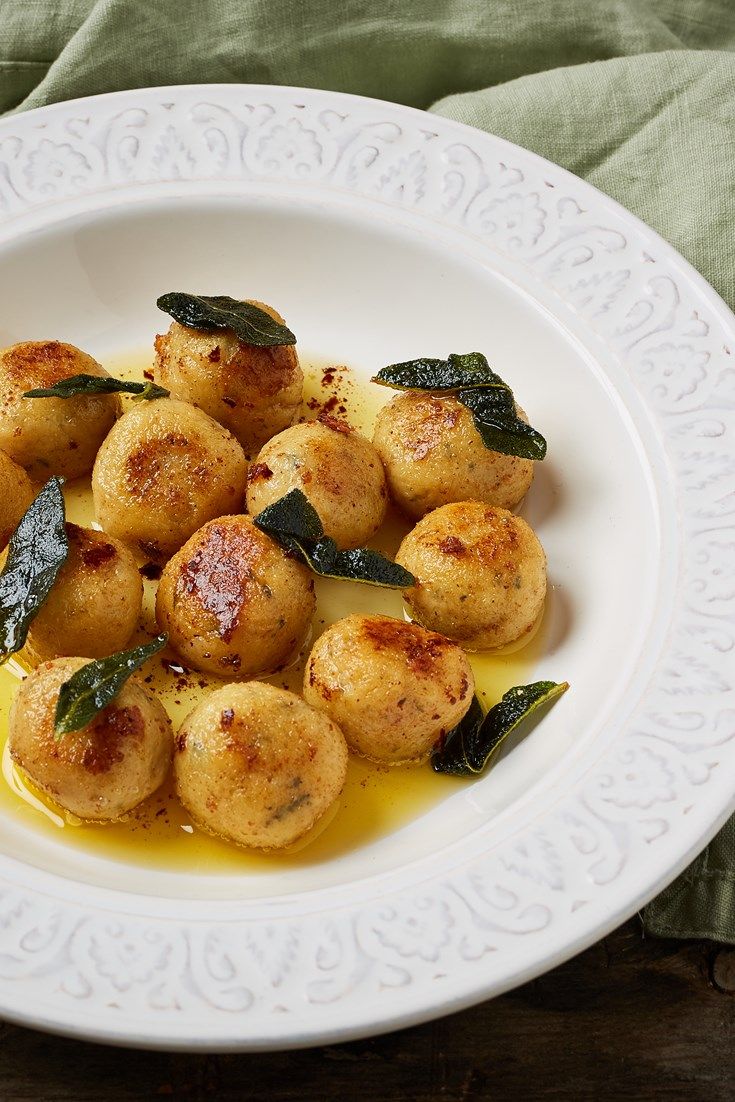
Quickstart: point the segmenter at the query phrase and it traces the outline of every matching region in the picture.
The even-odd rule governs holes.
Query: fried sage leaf
[[[408,588],[415,584],[415,578],[410,572],[374,550],[362,548],[340,551],[332,538],[324,536],[322,523],[316,511],[301,490],[293,489],[252,518],[257,527],[275,539],[319,575],[392,588]]]
[[[440,390],[446,392],[471,387],[491,388],[498,387],[510,390],[506,383],[491,369],[485,356],[478,352],[464,354],[450,354],[446,360],[430,358],[423,358],[389,365],[379,371],[372,381],[395,389]]]
[[[50,397],[69,398],[79,395],[126,393],[134,395],[134,400],[149,400],[168,396],[171,392],[149,381],[144,383],[127,381],[111,377],[78,374],[61,380],[51,387],[34,389],[24,393],[24,398],[43,398]]]
[[[490,368],[484,355],[480,353],[450,354],[447,360],[425,358],[391,365],[381,370],[371,381],[397,389],[416,389],[451,394],[471,411],[475,425],[487,449],[502,453],[538,461],[545,457],[547,446],[544,437],[519,417],[511,388]]]
[[[296,487],[262,510],[254,519],[254,523],[263,531],[279,540],[283,537],[291,537],[298,540],[313,542],[322,538],[324,534],[322,522],[316,510],[303,492]]]
[[[74,673],[70,679],[62,684],[57,702],[54,731],[57,738],[87,726],[95,716],[112,702],[130,676],[152,656],[166,645],[168,637],[165,633],[156,637],[147,644],[100,659],[89,662]]]
[[[478,699],[474,697],[470,708],[460,723],[447,734],[440,748],[433,753],[431,760],[432,769],[437,772],[463,776],[475,776],[483,772],[492,757],[509,734],[540,707],[555,700],[569,688],[568,682],[539,681],[525,686],[516,686],[505,693],[500,701],[484,715]]]
[[[486,447],[496,452],[538,461],[543,460],[548,447],[545,438],[518,415],[512,392],[506,389],[464,389],[457,392],[456,397],[471,411],[475,425]]]
[[[157,298],[157,306],[184,326],[209,332],[221,330],[231,330],[245,343],[260,347],[270,347],[295,344],[297,339],[288,327],[278,322],[265,311],[255,305],[226,296],[202,296],[181,292],[169,292]]]
[[[44,486],[33,501],[10,538],[6,563],[0,575],[0,664],[24,646],[31,622],[45,601],[68,554],[69,547],[65,525],[65,508],[60,479],[54,476]]]
[[[415,583],[415,577],[403,567],[370,548],[359,548],[340,551],[332,538],[324,537],[312,544],[302,543],[299,547],[307,563],[314,572],[322,576],[350,580],[382,587],[403,589],[412,587]]]

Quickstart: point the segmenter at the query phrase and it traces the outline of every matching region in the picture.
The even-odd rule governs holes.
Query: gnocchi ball
[[[378,412],[374,428],[373,443],[383,463],[392,499],[410,517],[418,519],[431,510],[451,502],[473,499],[504,508],[513,508],[523,499],[533,479],[533,461],[492,451],[485,447],[469,410],[454,397],[438,397],[422,392],[412,391],[398,395]],[[526,420],[524,412],[518,408],[519,416]]]
[[[424,517],[404,539],[395,560],[411,572],[418,583],[403,594],[413,620],[473,650],[496,648],[517,640],[532,630],[542,611],[546,592],[546,559],[542,546],[530,526],[521,518],[504,509],[491,507],[481,502],[467,501],[445,505]]]
[[[263,674],[283,666],[300,647],[308,631],[315,607],[314,585],[310,571],[254,525],[247,516],[225,516],[207,524],[192,537],[164,568],[157,592],[156,615],[161,630],[169,633],[170,641],[188,666],[221,676]]]
[[[175,740],[174,771],[177,795],[199,825],[207,830],[239,845],[268,849],[284,847],[299,839],[321,818],[339,796],[346,778],[348,752],[341,730],[326,716],[310,707],[294,694],[262,682],[229,684],[211,693],[185,720]]]
[[[119,414],[121,406],[117,395],[80,395],[70,398],[23,398],[24,391],[39,388],[47,388],[66,378],[79,374],[108,377],[108,373],[91,357],[73,345],[55,341],[31,341],[16,344],[0,352],[0,448],[35,479],[44,481],[53,474],[72,479],[90,472],[99,447]]]
[[[86,820],[115,820],[129,812],[158,788],[166,777],[172,756],[173,736],[170,721],[160,701],[147,691],[141,678],[135,674],[127,681],[115,699],[84,728],[56,738],[54,731],[55,712],[60,688],[88,660],[78,657],[61,657],[38,666],[21,684],[12,705],[9,720],[9,744],[11,756],[36,787],[72,814]]]
[[[393,764],[426,759],[436,741],[459,722],[470,706],[474,690],[473,674],[467,657],[459,647],[442,636],[410,623],[383,615],[351,615],[332,624],[315,642],[305,669],[304,700],[328,715],[343,731],[351,750],[374,761]]]
[[[267,348],[248,345],[228,329],[213,333],[197,330],[173,322],[166,334],[155,337],[156,363],[156,380],[174,395],[196,405],[231,431],[250,455],[269,438],[293,423],[298,415],[302,399],[303,375],[294,346],[283,345]],[[263,310],[281,324],[284,320],[272,307],[254,300],[246,300]]]
[[[10,459],[4,452],[0,451],[0,550],[6,546],[13,532],[35,497],[36,492],[31,481],[23,468]]]
[[[248,475],[247,502],[248,510],[253,516],[294,488],[301,489],[318,513],[325,531],[343,549],[363,546],[376,532],[385,518],[388,495],[381,461],[370,442],[350,428],[345,422],[328,417],[321,421],[299,424],[285,430],[270,440],[260,452]]]
[[[104,657],[125,648],[137,626],[141,615],[143,586],[134,558],[125,545],[103,533],[67,523],[66,528],[69,545],[69,554],[57,577],[51,592],[30,626],[26,648],[32,659],[43,660],[58,656]]]
[[[212,518],[239,511],[243,502],[247,464],[241,447],[229,432],[196,407],[175,399],[161,399],[138,404],[121,417],[100,448],[93,470],[92,485],[96,516],[104,531],[130,544],[153,560],[162,560],[174,553],[200,527]]]

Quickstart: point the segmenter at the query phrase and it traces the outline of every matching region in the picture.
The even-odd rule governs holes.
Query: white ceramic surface
[[[662,240],[615,204],[565,171],[499,139],[420,112],[350,96],[273,87],[197,86],[120,93],[51,107],[0,123],[0,343],[46,336],[71,340],[101,358],[147,343],[163,323],[154,298],[170,288],[249,295],[275,303],[298,334],[301,352],[348,363],[366,378],[389,361],[479,348],[485,351],[549,440],[549,452],[523,510],[547,547],[552,588],[546,653],[536,674],[572,682],[572,689],[536,729],[488,774],[398,833],[328,863],[248,876],[189,877],[134,868],[43,841],[15,821],[0,830],[0,1015],[44,1028],[122,1044],[209,1049],[283,1048],[374,1033],[448,1012],[498,993],[555,965],[629,916],[685,866],[734,808],[735,729],[733,690],[735,634],[735,369],[735,319],[706,283]]]

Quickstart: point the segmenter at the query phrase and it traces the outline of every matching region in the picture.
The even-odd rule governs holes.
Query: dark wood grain
[[[580,956],[543,977],[499,999],[436,1022],[380,1038],[298,1052],[235,1056],[137,1053],[50,1037],[9,1025],[0,1026],[0,1096],[4,1102],[114,1102],[163,1099],[282,1102],[471,1102],[478,1100],[589,1099],[601,1100],[684,1099],[731,1102],[735,1095],[735,950],[704,943],[645,940],[635,919]]]

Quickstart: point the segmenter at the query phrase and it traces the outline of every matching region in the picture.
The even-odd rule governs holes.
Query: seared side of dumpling
[[[425,759],[437,741],[459,722],[471,704],[474,688],[472,669],[462,649],[447,639],[422,627],[386,616],[351,615],[331,625],[315,643],[306,666],[304,678],[304,700],[328,715],[340,726],[352,750],[371,759],[392,764]]]
[[[107,377],[107,373],[97,361],[73,345],[56,341],[27,341],[0,351],[0,449],[38,481],[46,481],[52,474],[72,479],[90,472],[99,447],[120,413],[120,400],[116,394],[80,395],[70,398],[23,398],[27,390],[50,387],[64,379],[79,374]]]
[[[395,559],[418,579],[416,585],[403,594],[412,617],[421,624],[454,640],[471,650],[495,648],[515,641],[531,631],[542,611],[546,592],[546,557],[537,536],[524,520],[504,509],[490,507],[481,502],[465,501],[444,506],[425,516],[404,539]]]
[[[0,450],[0,551],[6,546],[14,530],[32,502],[36,492],[32,483],[25,470]]]
[[[157,382],[176,396],[196,405],[232,432],[248,454],[253,454],[272,436],[293,423],[299,412],[303,390],[303,375],[294,346],[255,347],[241,340],[229,329],[213,333],[197,330],[173,322],[166,333],[155,338]],[[284,320],[271,306],[247,299],[282,324]]]
[[[57,738],[54,732],[55,713],[60,687],[88,660],[77,657],[65,657],[41,664],[21,683],[12,705],[9,720],[9,745],[12,758],[38,789],[74,815],[87,820],[114,820],[126,814],[155,791],[165,779],[171,761],[173,737],[170,721],[161,703],[147,691],[141,678],[135,675],[129,679],[112,703],[84,728]]]
[[[174,769],[177,795],[201,827],[228,840],[246,846],[269,849],[287,846],[311,829],[335,801],[345,784],[348,750],[342,732],[328,717],[312,708],[294,694],[261,682],[226,685],[210,694],[186,719],[175,739]]]
[[[350,428],[343,420],[327,418],[321,421],[298,424],[274,436],[263,448],[248,473],[247,510],[254,515],[293,489],[300,489],[318,512],[326,535],[334,539],[341,549],[364,546],[384,521],[387,504],[387,490],[381,461],[370,442]]]
[[[143,592],[142,581],[133,555],[122,542],[97,531],[68,523],[66,528],[69,545],[69,554],[57,577],[51,592],[30,626],[26,648],[28,654],[37,661],[59,656],[104,657],[125,648],[140,621]]]
[[[156,603],[157,621],[187,665],[224,677],[266,673],[283,666],[298,650],[307,634],[315,606],[314,587],[310,570],[290,556],[246,516],[228,516],[212,521],[199,530],[166,565],[159,584]]]
[[[94,466],[92,484],[96,516],[104,531],[128,543],[151,559],[162,559],[171,555],[202,525],[213,518],[240,510],[243,501],[247,466],[242,448],[228,431],[196,407],[175,399],[161,399],[138,404],[121,417],[102,445]]]
[[[418,519],[431,510],[448,503],[473,499],[504,508],[513,508],[522,500],[533,479],[533,461],[486,449],[468,408],[453,397],[440,397],[423,392],[411,391],[397,396],[380,410],[376,418],[373,443],[384,465],[392,499],[407,515]],[[526,420],[525,414],[519,409],[519,416]]]

